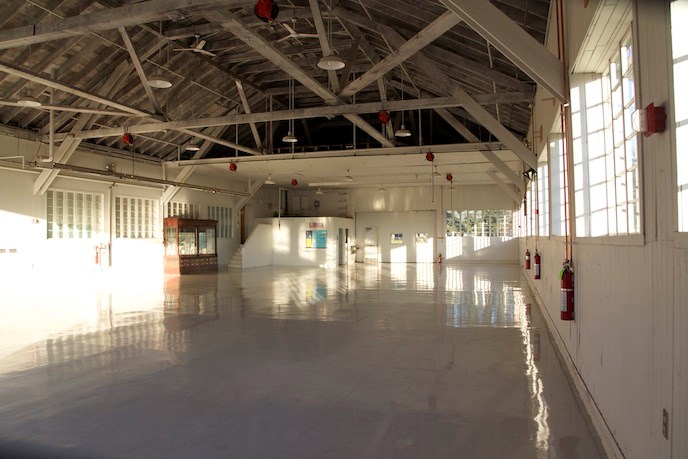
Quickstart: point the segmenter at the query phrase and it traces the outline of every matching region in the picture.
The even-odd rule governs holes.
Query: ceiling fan
[[[292,24],[291,26],[285,22],[281,23],[281,24],[290,34],[277,40],[276,42],[281,42],[285,40],[291,39],[312,38],[318,38],[318,34],[306,33],[300,33],[295,30],[296,26],[296,17],[291,19]]]
[[[211,57],[215,57],[216,55],[215,53],[205,50],[204,48],[207,42],[204,38],[200,40],[200,35],[196,34],[195,36],[196,40],[196,44],[194,47],[186,48],[176,48],[172,50],[176,52],[183,51],[189,51],[199,53]]]

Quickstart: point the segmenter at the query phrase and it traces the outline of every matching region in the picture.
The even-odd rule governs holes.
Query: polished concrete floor
[[[7,284],[0,294],[0,457],[208,457],[475,458],[591,458],[603,456],[595,436],[570,387],[539,312],[515,266],[368,265],[359,264],[347,269],[329,270],[310,268],[263,268],[207,275],[143,279],[94,274],[91,278],[40,284],[39,289]]]

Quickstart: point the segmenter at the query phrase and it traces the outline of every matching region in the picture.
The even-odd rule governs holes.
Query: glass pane
[[[215,254],[216,252],[215,241],[216,234],[216,230],[213,228],[209,228],[205,230],[205,232],[207,236],[206,247],[206,253],[209,254]]]
[[[198,253],[201,254],[208,254],[207,247],[207,229],[199,229],[198,234]]]
[[[197,249],[196,232],[194,227],[180,228],[179,239],[179,255],[197,255]]]
[[[177,243],[176,239],[177,233],[177,227],[166,227],[165,232],[165,255],[172,256],[177,254]]]

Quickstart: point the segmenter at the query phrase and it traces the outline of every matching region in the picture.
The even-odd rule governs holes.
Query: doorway
[[[364,261],[378,261],[378,232],[377,227],[365,227],[364,248]]]

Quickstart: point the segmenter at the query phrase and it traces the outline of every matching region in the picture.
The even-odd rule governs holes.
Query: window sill
[[[676,231],[675,233],[674,231],[674,247],[680,249],[688,249],[688,232],[680,232]]]
[[[597,237],[579,237],[574,240],[574,244],[581,245],[604,245],[627,246],[643,246],[645,243],[644,234],[635,234],[633,235],[603,236]]]

